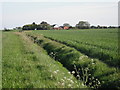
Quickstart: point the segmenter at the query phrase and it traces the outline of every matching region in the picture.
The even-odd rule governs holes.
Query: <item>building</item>
[[[58,30],[63,29],[61,27],[56,24],[53,28],[53,29]]]
[[[70,28],[68,26],[64,26],[64,29],[67,30]]]

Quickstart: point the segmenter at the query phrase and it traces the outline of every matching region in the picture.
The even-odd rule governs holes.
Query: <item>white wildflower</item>
[[[77,77],[80,77],[78,74]]]
[[[94,79],[94,77],[91,78]]]
[[[63,86],[64,86],[64,83],[60,84]]]
[[[74,83],[73,80],[70,80],[71,83]]]
[[[69,81],[71,79],[68,78],[67,80]]]
[[[71,87],[71,84],[68,84],[69,87]]]
[[[87,74],[90,76],[91,76],[91,74]]]
[[[69,72],[68,72],[69,74],[71,73]]]
[[[51,52],[51,56],[53,53],[54,52]]]
[[[59,72],[59,70],[56,70],[56,72]]]
[[[87,58],[88,58],[88,56],[84,56]]]
[[[60,79],[63,81],[64,83],[64,79]]]
[[[84,56],[82,56],[78,58],[80,59],[80,60],[84,58]]]
[[[82,86],[86,86],[83,84],[82,82]]]
[[[93,59],[90,60],[93,62]]]
[[[98,81],[98,84],[100,84],[100,81]]]
[[[72,71],[72,74],[75,74],[75,71]]]
[[[54,71],[55,74],[58,74],[56,73],[58,72]]]
[[[66,79],[66,77],[63,78]]]

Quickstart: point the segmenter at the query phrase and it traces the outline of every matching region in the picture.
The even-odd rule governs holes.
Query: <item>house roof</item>
[[[55,24],[54,28],[58,28],[60,26],[56,25]]]

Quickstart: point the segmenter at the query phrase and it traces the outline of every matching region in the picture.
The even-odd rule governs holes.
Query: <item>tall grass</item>
[[[89,57],[96,58],[97,58],[110,66],[114,67],[119,68],[120,64],[120,58],[118,54],[118,30],[116,29],[103,29],[99,30],[56,30],[40,31],[34,31],[33,33],[37,34],[41,34],[50,39],[62,43],[71,47],[73,47],[83,53],[89,56]]]
[[[73,48],[69,47],[54,41],[48,40],[50,39],[45,38],[41,35],[37,35],[33,33],[29,33],[27,34],[34,42],[38,43],[38,45],[42,46],[48,53],[51,57],[58,61],[62,63],[64,67],[65,67],[72,72],[72,71],[76,71],[76,75],[80,76],[80,81],[81,79],[84,83],[84,84],[94,88],[106,88],[104,87],[113,88],[120,88],[120,83],[119,78],[120,80],[120,74],[119,70],[115,69],[117,68],[112,68],[97,59],[92,59],[87,56],[84,55]]]
[[[2,31],[0,29],[0,89],[2,89]]]
[[[63,65],[56,61],[55,61],[47,55],[46,50],[45,52],[42,48],[35,44],[28,38],[23,34],[18,33],[17,35],[12,32],[4,32],[3,35],[3,63],[2,67],[3,67],[2,79],[3,83],[2,81],[3,88],[86,88],[86,86],[81,83],[83,82],[78,82],[76,78],[72,75],[71,75],[67,69],[62,66]]]

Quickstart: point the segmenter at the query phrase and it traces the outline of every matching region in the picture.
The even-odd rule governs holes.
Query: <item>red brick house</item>
[[[64,26],[64,29],[67,30],[70,28],[68,26]]]

